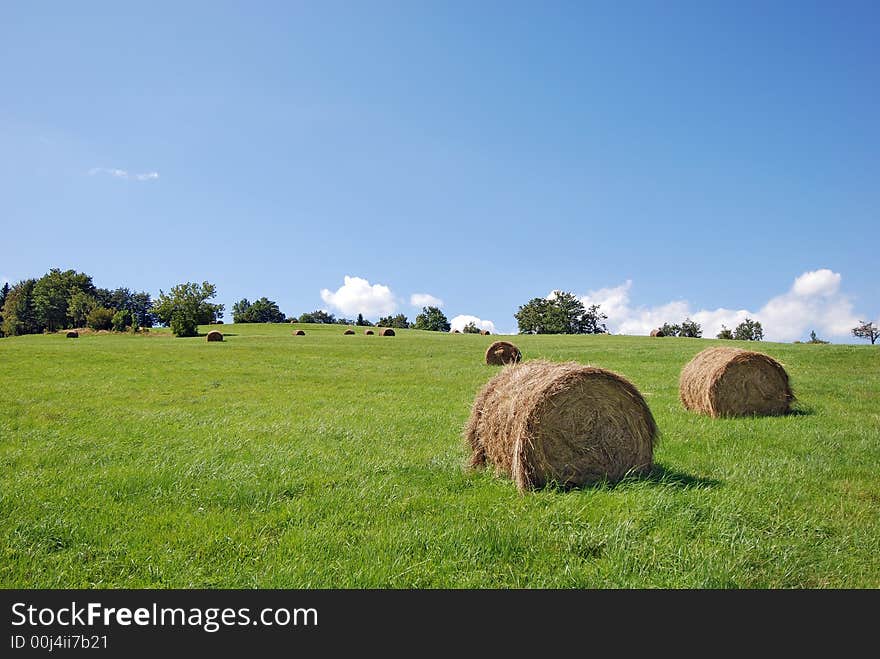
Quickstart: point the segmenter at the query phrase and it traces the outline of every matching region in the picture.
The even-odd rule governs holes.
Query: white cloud
[[[821,269],[815,271],[807,272],[796,278],[792,290],[794,294],[805,297],[822,296],[827,296],[835,294],[838,290],[840,285],[841,277],[840,273],[835,273],[828,269]]]
[[[451,327],[450,331],[457,330],[462,331],[466,325],[472,322],[481,330],[487,330],[493,334],[498,334],[494,323],[489,320],[484,320],[472,315],[459,315],[451,319],[450,323]]]
[[[94,168],[89,170],[89,175],[93,176],[97,174],[103,174],[126,180],[133,180],[142,181],[155,180],[159,178],[159,173],[154,171],[153,172],[139,173],[129,173],[127,170],[111,168]]]
[[[847,338],[857,321],[849,296],[840,293],[841,275],[828,269],[821,269],[803,273],[795,279],[790,291],[772,298],[757,311],[723,308],[694,310],[686,300],[674,301],[651,307],[630,305],[631,279],[618,286],[591,291],[579,299],[586,305],[600,304],[600,311],[608,315],[607,326],[615,333],[643,335],[666,322],[678,323],[688,317],[701,324],[704,337],[715,337],[723,325],[732,329],[747,317],[761,322],[766,340],[789,341],[806,337],[811,329],[824,338]]]
[[[420,308],[430,306],[441,308],[443,305],[443,300],[427,293],[415,293],[410,296],[410,304],[414,307]]]
[[[369,317],[392,314],[397,310],[397,303],[389,287],[379,284],[372,285],[365,279],[346,275],[342,286],[334,292],[323,288],[320,293],[322,300],[328,305],[347,315],[354,315],[360,313]]]

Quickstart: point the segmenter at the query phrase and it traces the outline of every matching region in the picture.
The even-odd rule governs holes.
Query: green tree
[[[763,340],[763,330],[760,322],[751,320],[750,318],[747,318],[735,328],[733,332],[733,336],[735,340],[758,341]]]
[[[122,309],[115,312],[111,319],[112,329],[118,332],[124,332],[131,324],[132,319],[131,312],[126,309]]]
[[[355,325],[359,326],[365,326],[366,322],[362,314],[360,312],[357,317]]]
[[[335,316],[332,314],[322,310],[316,310],[312,312],[302,314],[299,319],[300,323],[331,324],[335,324]]]
[[[6,301],[6,299],[10,290],[9,282],[4,282],[3,288],[0,288],[0,337],[4,337],[3,326],[3,320],[2,311]]]
[[[665,323],[660,327],[660,331],[664,337],[675,337],[680,335],[681,331],[681,325],[675,324]]]
[[[86,321],[87,326],[94,330],[108,330],[112,328],[114,316],[116,312],[112,309],[101,306],[97,306],[89,312]]]
[[[852,329],[852,333],[854,337],[871,340],[870,341],[873,346],[880,337],[880,327],[876,326],[873,322],[860,321],[858,326]]]
[[[246,297],[232,304],[232,315],[233,323],[245,323],[249,322],[251,304]]]
[[[10,289],[6,297],[2,311],[3,323],[3,332],[5,336],[14,336],[37,333],[43,330],[37,319],[33,295],[37,280],[33,279],[27,279],[19,282]]]
[[[516,316],[520,334],[595,334],[608,332],[604,322],[607,318],[598,305],[592,305],[588,308],[573,294],[569,292],[555,291],[550,299],[534,298],[524,305],[520,306]]]
[[[450,324],[445,315],[438,307],[427,306],[422,308],[422,313],[418,314],[412,326],[415,329],[432,331],[447,332],[450,330]]]
[[[128,288],[120,287],[113,290],[102,288],[96,288],[94,294],[100,306],[118,311],[125,309],[132,310],[132,293]]]
[[[85,327],[88,315],[95,307],[100,306],[96,297],[83,291],[75,291],[71,296],[68,305],[67,313],[72,327]]]
[[[546,321],[551,304],[547,299],[541,298],[534,298],[524,305],[520,306],[518,311],[514,316],[517,320],[520,334],[543,334],[548,333],[546,326]]]
[[[595,304],[588,307],[581,320],[580,326],[582,333],[591,334],[603,334],[607,333],[607,328],[604,322],[608,318],[605,314],[600,312],[600,305]]]
[[[462,329],[463,334],[464,333],[479,334],[481,330],[477,326],[475,322],[471,321],[465,325]]]
[[[152,327],[156,320],[152,312],[152,302],[150,294],[146,292],[135,292],[130,295],[130,305],[128,308],[132,316],[133,326],[140,327]]]
[[[700,324],[687,317],[681,324],[679,334],[680,337],[693,338],[702,338],[702,330]]]
[[[91,277],[83,273],[78,273],[73,270],[62,271],[58,268],[54,268],[38,280],[34,287],[33,296],[35,309],[38,323],[44,328],[53,331],[73,324],[71,318],[67,315],[71,296],[78,291],[93,294],[95,290]]]
[[[262,297],[251,304],[246,298],[236,302],[233,306],[233,323],[278,323],[285,322],[285,316],[274,301],[269,300],[265,297]]]
[[[722,339],[731,340],[735,338],[732,331],[724,325],[722,323],[721,330],[716,337],[718,339]]]
[[[810,334],[810,340],[806,343],[813,344],[828,344],[829,342],[825,340],[820,339],[817,335],[814,329]]]
[[[161,290],[159,296],[153,306],[153,312],[158,320],[162,323],[170,326],[174,334],[179,337],[196,336],[198,325],[210,324],[216,320],[223,314],[224,305],[207,302],[216,296],[216,286],[206,281],[200,285],[192,282],[181,283],[173,287],[168,295]]]
[[[383,327],[401,329],[406,329],[410,327],[410,324],[407,318],[404,314],[398,314],[394,316],[389,315],[379,319],[377,324],[379,327]]]

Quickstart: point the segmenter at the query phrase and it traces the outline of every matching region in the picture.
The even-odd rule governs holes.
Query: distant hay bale
[[[481,330],[480,333],[482,335],[490,335],[490,331],[488,330]]]
[[[664,337],[665,335],[662,329],[655,329],[650,332],[650,336],[653,337]]]
[[[298,329],[293,332],[294,337],[295,336],[302,336],[306,335],[305,331],[301,329]]]
[[[347,329],[344,331],[344,335],[354,335],[355,333],[356,332],[352,329]]]
[[[485,360],[487,365],[502,365],[521,361],[522,357],[520,349],[512,343],[504,341],[496,341],[489,346],[485,354]]]
[[[217,330],[213,330],[208,333],[206,338],[208,342],[222,342],[224,339],[223,334]]]
[[[365,335],[374,335],[374,331],[371,329],[365,329],[364,332]]]
[[[395,336],[395,331],[391,328],[383,328],[379,330],[379,335],[382,336]]]
[[[525,363],[507,366],[487,383],[477,395],[464,433],[472,451],[470,466],[476,468],[491,462],[497,472],[511,476],[520,491],[537,488],[552,483],[568,487],[603,481],[615,482],[629,474],[647,473],[652,467],[653,451],[658,429],[647,404],[632,383],[614,372],[573,362],[559,363],[535,360]]]
[[[790,387],[788,375],[781,364],[766,354],[729,347],[714,347],[701,351],[682,369],[679,385],[681,402],[687,409],[715,417],[762,415],[780,415],[789,412],[794,396]]]
[[[66,332],[66,338],[77,338],[79,337],[79,333],[75,330],[71,330]]]
[[[451,332],[451,333],[456,334],[460,334],[462,333],[458,330],[456,329]]]

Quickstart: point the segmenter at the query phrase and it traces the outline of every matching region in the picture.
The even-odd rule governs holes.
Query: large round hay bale
[[[522,357],[520,349],[512,343],[505,341],[496,341],[491,344],[486,351],[485,356],[486,365],[502,365],[521,361]]]
[[[354,335],[355,333],[356,332],[352,329],[347,329],[344,331],[344,335]]]
[[[374,331],[371,329],[365,329],[364,332],[365,335],[374,335]]]
[[[779,362],[765,354],[724,346],[709,348],[696,355],[682,370],[679,383],[680,399],[687,409],[715,417],[761,415],[778,415],[787,413],[794,399],[787,373]]]
[[[306,335],[305,331],[301,329],[298,329],[293,332],[294,337],[295,336],[302,336]]]
[[[79,333],[75,330],[71,330],[66,332],[66,338],[77,338],[79,337]]]
[[[490,331],[488,330],[481,330],[480,333],[482,335],[490,335]]]
[[[391,328],[383,328],[379,330],[379,335],[382,336],[395,336],[395,331]]]
[[[655,329],[650,332],[650,336],[653,337],[664,337],[665,335],[662,329]]]
[[[508,366],[486,384],[476,397],[465,433],[472,450],[471,467],[492,463],[498,473],[510,475],[520,491],[554,483],[567,487],[603,481],[615,482],[628,474],[645,473],[651,469],[657,428],[649,408],[636,388],[622,376],[607,370],[571,362],[560,363],[536,360]]]
[[[207,341],[209,342],[224,341],[223,335],[220,331],[214,330],[207,333]]]

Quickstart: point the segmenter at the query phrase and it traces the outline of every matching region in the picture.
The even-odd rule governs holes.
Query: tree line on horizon
[[[170,327],[175,336],[196,336],[198,326],[222,322],[225,305],[210,302],[216,295],[216,286],[206,281],[201,284],[186,282],[173,286],[167,294],[162,289],[154,302],[149,293],[121,287],[112,290],[95,286],[91,276],[84,273],[54,268],[41,277],[22,280],[11,287],[7,281],[0,290],[0,337],[57,331],[61,329],[86,327],[96,330],[139,331],[157,324]],[[520,334],[608,334],[606,318],[598,303],[587,307],[571,292],[555,291],[551,297],[531,299],[514,313]],[[288,318],[280,309],[277,303],[263,296],[252,302],[245,298],[232,305],[233,323],[280,323],[289,322],[367,326],[375,326],[361,314],[352,320],[319,309]],[[449,332],[452,325],[439,307],[425,306],[412,323],[404,314],[381,316],[375,325],[391,328]],[[747,318],[732,330],[723,325],[716,338],[749,341],[763,341],[763,329],[760,322]],[[702,338],[702,328],[696,321],[686,318],[678,324],[666,322],[658,329],[657,336]],[[859,325],[851,330],[854,337],[869,340],[873,346],[880,337],[880,329],[873,322],[859,321]],[[465,333],[479,333],[481,329],[472,321],[461,330]],[[808,343],[826,343],[813,332]]]

